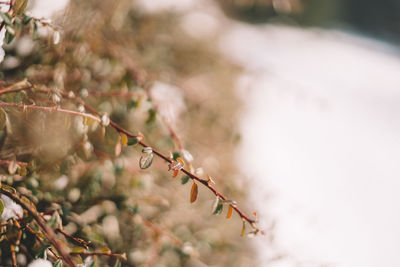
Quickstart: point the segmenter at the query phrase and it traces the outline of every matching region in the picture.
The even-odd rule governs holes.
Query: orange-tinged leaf
[[[228,219],[231,218],[233,210],[233,208],[230,204],[229,207],[226,218]]]
[[[121,152],[122,147],[121,146],[121,141],[119,137],[118,140],[118,141],[115,147],[115,156],[119,156]]]
[[[126,134],[121,132],[119,133],[121,137],[121,142],[122,146],[127,146],[128,142],[128,138]]]
[[[192,203],[196,201],[198,193],[198,187],[196,183],[194,181],[191,189],[190,198],[190,203]]]
[[[173,174],[173,178],[176,178],[179,172],[179,170],[174,170]]]
[[[245,233],[245,221],[243,220],[242,219],[243,223],[241,234],[240,236],[243,237]]]
[[[180,163],[181,163],[182,166],[184,166],[184,162],[179,156],[176,160]]]

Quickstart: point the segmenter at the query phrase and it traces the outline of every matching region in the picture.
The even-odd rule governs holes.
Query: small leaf
[[[146,124],[150,124],[156,121],[156,111],[153,109],[149,109],[148,112],[149,116],[148,114],[148,117],[146,121]]]
[[[245,225],[246,227],[245,221],[246,220],[242,219],[243,224],[241,234],[240,236],[243,237],[245,233]]]
[[[192,203],[196,201],[198,193],[198,187],[196,183],[194,181],[193,183],[190,194],[190,203]]]
[[[153,153],[148,153],[150,154],[145,154],[140,158],[139,165],[141,169],[146,169],[150,167],[152,163],[154,157]]]
[[[186,175],[185,176],[181,178],[181,183],[184,185],[185,184],[189,181],[190,177]]]
[[[61,36],[59,31],[55,31],[53,35],[53,43],[56,45],[60,42]]]
[[[1,216],[4,210],[4,204],[2,199],[0,199],[0,216]]]
[[[85,248],[78,246],[74,247],[71,251],[73,253],[84,253],[86,251]]]
[[[221,198],[218,196],[217,196],[215,201],[213,205],[212,215],[213,214],[220,214],[222,212],[223,208],[223,204],[221,202]]]
[[[5,23],[9,25],[12,24],[12,16],[8,13],[4,13],[0,12],[0,16],[1,16]]]
[[[228,219],[231,218],[233,212],[233,208],[230,204],[229,206],[226,218]]]
[[[93,260],[86,266],[89,267],[94,267],[96,262],[97,261]]]
[[[111,249],[107,247],[103,247],[102,249],[101,247],[101,251],[102,253],[106,253],[110,254],[111,253]]]
[[[17,169],[17,173],[21,176],[23,177],[27,175],[27,170],[26,166],[21,166],[21,167]]]
[[[9,174],[15,174],[15,173],[20,166],[16,163],[17,162],[13,160],[11,161],[10,162],[8,166],[8,170]]]
[[[115,156],[119,156],[121,152],[122,147],[121,142],[121,138],[119,137],[117,142],[115,146]]]
[[[179,173],[179,170],[174,170],[173,173],[173,178],[176,178]]]
[[[132,146],[137,144],[139,141],[139,139],[135,137],[133,138],[129,138],[127,144],[128,146]]]
[[[181,157],[180,156],[180,153],[178,152],[174,152],[172,153],[172,157],[176,162],[177,158]]]
[[[66,130],[69,130],[71,126],[71,120],[69,115],[65,115],[64,120],[64,126]]]
[[[0,107],[0,130],[3,130],[4,129],[6,125],[6,121],[7,117],[6,118],[6,113],[3,108]]]
[[[179,157],[175,160],[178,162],[183,166],[184,166],[184,161]]]
[[[115,267],[121,267],[122,266],[120,261],[118,258],[114,266]]]
[[[57,260],[57,261],[53,263],[53,267],[62,267],[63,265],[61,258],[60,260]]]
[[[37,39],[38,35],[38,27],[36,21],[33,23],[33,39]]]
[[[32,17],[28,16],[25,16],[23,19],[23,24],[26,25],[32,20]]]
[[[121,142],[122,146],[127,146],[128,142],[128,138],[126,134],[122,132],[119,132],[121,138]]]
[[[5,39],[5,43],[8,44],[12,42],[15,36],[16,35],[13,35],[10,31],[6,31],[4,41]]]

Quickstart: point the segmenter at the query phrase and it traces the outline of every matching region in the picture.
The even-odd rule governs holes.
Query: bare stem
[[[77,116],[80,116],[88,118],[98,122],[101,123],[101,119],[93,115],[81,112],[64,109],[60,108],[57,106],[47,107],[47,106],[27,105],[16,103],[0,102],[0,107],[16,107],[24,109],[38,110],[52,112],[57,112],[69,114]]]

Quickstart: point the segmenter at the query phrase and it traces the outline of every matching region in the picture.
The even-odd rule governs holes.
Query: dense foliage
[[[259,231],[254,222],[255,216],[242,214],[234,202],[211,190],[214,186],[239,202],[243,184],[234,165],[234,147],[240,138],[234,126],[239,104],[232,91],[235,68],[221,58],[212,48],[212,43],[190,39],[179,27],[179,16],[175,14],[146,15],[137,10],[131,0],[111,1],[71,1],[63,15],[53,22],[28,16],[23,12],[24,6],[4,11],[2,32],[8,45],[4,45],[6,56],[1,66],[0,103],[0,134],[1,194],[0,209],[2,213],[0,264],[8,266],[25,266],[37,258],[46,259],[56,266],[82,264],[86,266],[175,266],[251,266],[246,240],[240,238],[246,232],[254,235]],[[211,215],[223,213],[229,220]]]

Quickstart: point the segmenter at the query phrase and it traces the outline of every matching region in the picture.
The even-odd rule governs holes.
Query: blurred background
[[[214,148],[204,148],[207,142],[196,141],[191,148],[198,152],[203,166],[221,171],[215,174],[216,180],[223,179],[223,173],[229,169],[233,179],[229,192],[244,188],[249,208],[258,211],[262,228],[266,230],[266,236],[259,236],[244,243],[236,240],[229,249],[219,247],[218,253],[239,253],[231,247],[248,247],[235,263],[239,266],[399,266],[400,233],[399,226],[400,150],[400,107],[400,60],[398,43],[400,39],[400,2],[395,0],[376,1],[342,0],[138,0],[131,7],[142,18],[148,16],[173,16],[173,29],[182,33],[175,43],[167,38],[172,28],[161,28],[161,34],[155,39],[144,37],[138,40],[138,51],[144,51],[142,65],[150,72],[157,73],[160,80],[171,81],[178,76],[186,99],[195,112],[213,114],[220,114],[218,130],[224,134],[212,134]],[[49,16],[62,13],[68,1],[54,1],[36,0],[31,11],[38,16]],[[188,143],[197,130],[181,125],[181,130]],[[205,58],[202,49],[187,49],[187,38],[208,49]],[[144,47],[150,42],[162,42],[154,53]],[[229,260],[218,262],[214,259],[204,264],[215,266],[228,266]],[[207,228],[219,240],[229,242],[226,237]],[[203,156],[215,152],[224,155],[219,159]],[[148,23],[141,33],[155,29],[154,24]],[[210,120],[199,115],[189,115],[191,119]],[[210,49],[219,56],[217,61],[209,53]],[[231,120],[226,125],[222,122],[231,115]],[[229,166],[219,165],[224,159]],[[194,140],[202,140],[199,132]],[[218,87],[222,81],[225,89]],[[174,52],[174,59],[167,58]],[[221,186],[232,182],[224,181]]]

